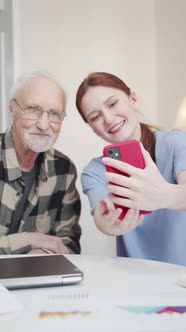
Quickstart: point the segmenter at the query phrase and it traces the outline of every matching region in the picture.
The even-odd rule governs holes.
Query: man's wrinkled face
[[[19,140],[19,145],[23,145],[25,150],[31,149],[30,150],[37,153],[48,150],[57,140],[61,128],[62,120],[56,123],[49,120],[48,112],[56,113],[54,112],[63,113],[65,104],[63,92],[56,82],[44,77],[37,77],[25,82],[17,94],[15,100],[12,100],[10,110],[13,123],[13,135],[15,138],[15,145]],[[29,119],[27,113],[32,112],[40,110],[42,115],[37,119]],[[29,112],[24,111],[29,109]]]

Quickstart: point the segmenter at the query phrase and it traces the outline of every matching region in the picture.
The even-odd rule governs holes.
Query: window
[[[12,11],[12,0],[0,0],[0,132],[5,131],[9,124],[8,104],[7,104],[10,88],[12,84],[13,78],[13,46]]]

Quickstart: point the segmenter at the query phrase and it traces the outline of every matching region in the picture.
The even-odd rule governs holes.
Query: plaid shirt
[[[81,231],[79,224],[79,220],[81,207],[79,195],[75,185],[77,176],[75,166],[68,157],[52,148],[45,152],[39,155],[41,162],[38,174],[34,180],[29,194],[19,227],[18,232],[14,234],[9,234],[9,230],[11,223],[12,215],[21,196],[24,188],[24,184],[21,171],[19,166],[13,141],[11,131],[7,130],[5,134],[0,134],[0,254],[10,254],[27,253],[31,248],[28,232],[37,232],[60,237],[64,244],[73,252],[80,253],[80,246],[79,242]]]

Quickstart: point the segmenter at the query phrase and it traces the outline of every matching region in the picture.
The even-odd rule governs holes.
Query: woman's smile
[[[111,127],[108,131],[108,133],[115,134],[117,134],[124,125],[125,124],[125,120],[123,120],[121,121],[115,125]]]

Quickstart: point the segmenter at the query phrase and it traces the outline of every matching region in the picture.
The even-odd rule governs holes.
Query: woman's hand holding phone
[[[115,208],[114,204],[108,199],[104,199],[99,202],[95,209],[94,213],[94,217],[95,223],[98,229],[105,234],[110,235],[117,236],[128,233],[129,232],[136,228],[142,221],[144,217],[141,213],[141,216],[138,210],[131,209],[128,209],[126,213],[124,218],[120,220],[119,216],[121,215],[122,209],[120,208]]]
[[[130,164],[124,160],[117,160],[114,158],[103,158],[103,162],[106,166],[107,171],[104,176],[108,182],[107,186],[110,192],[109,197],[115,206],[116,207],[120,206],[124,208],[124,214],[126,213],[128,208],[140,210],[140,213],[144,214],[157,209],[164,208],[168,208],[168,197],[170,192],[170,186],[173,186],[164,180],[156,165],[153,161],[150,155],[144,148],[141,143],[141,151],[145,166],[140,168],[138,166],[134,166]],[[121,149],[126,152],[130,154],[132,150],[126,147]]]

